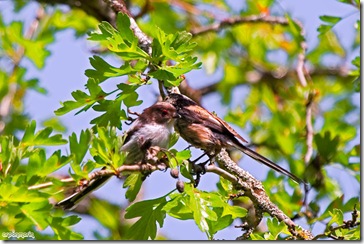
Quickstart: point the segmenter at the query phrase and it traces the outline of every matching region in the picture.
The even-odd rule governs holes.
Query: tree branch
[[[264,188],[261,182],[257,180],[251,175],[247,172],[239,167],[234,161],[232,161],[227,152],[223,149],[217,156],[216,159],[220,167],[225,169],[230,173],[236,175],[237,177],[234,183],[236,183],[236,188],[244,191],[244,194],[251,199],[255,207],[258,216],[262,217],[264,212],[268,213],[273,217],[275,217],[279,220],[284,222],[288,227],[293,236],[301,239],[308,240],[314,239],[311,232],[303,229],[298,231],[296,229],[297,225],[274,204],[270,200],[264,189]],[[255,224],[258,225],[260,220]]]
[[[251,83],[255,83],[257,80],[271,82],[271,83],[279,81],[281,82],[284,79],[288,79],[295,76],[296,70],[294,69],[289,69],[284,72],[278,75],[274,72],[268,71],[262,71],[254,70],[254,76],[247,76],[238,84],[243,85]],[[339,66],[331,68],[323,67],[316,67],[308,70],[305,73],[314,79],[315,77],[324,76],[333,76],[340,77],[344,78],[348,76],[349,70],[347,67]],[[188,94],[198,94],[197,97],[216,92],[218,87],[219,81],[218,81],[211,84],[201,88],[195,89],[188,85],[183,85],[181,82],[180,90],[181,88],[181,93],[185,94],[189,96]],[[186,90],[186,92],[182,91],[182,89]],[[184,89],[182,86],[186,86]]]
[[[244,23],[267,23],[284,25],[288,25],[288,21],[285,17],[275,16],[271,16],[264,14],[260,14],[262,15],[240,16],[228,18],[220,22],[210,25],[197,28],[191,30],[192,35],[196,36],[204,34],[211,32],[217,32],[221,30],[226,27],[227,27]]]
[[[50,5],[56,5],[58,4],[63,5],[61,4],[67,5],[72,8],[75,8],[83,10],[84,12],[100,21],[106,21],[115,26],[115,12],[102,0],[76,0],[78,1],[72,0],[37,0],[37,2],[44,3]]]

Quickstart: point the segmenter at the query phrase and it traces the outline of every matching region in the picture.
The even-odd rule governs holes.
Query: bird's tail
[[[250,157],[263,164],[273,169],[278,172],[283,174],[289,177],[293,180],[298,183],[302,183],[307,184],[307,183],[303,181],[303,180],[291,173],[285,169],[276,164],[270,160],[256,152],[243,145],[240,145],[239,148],[242,152]]]
[[[57,207],[60,207],[66,210],[71,210],[76,207],[77,204],[86,196],[90,193],[98,188],[103,185],[106,181],[110,179],[112,175],[105,175],[96,178],[89,182],[87,186],[79,190],[70,196],[61,201],[57,203],[56,204]]]

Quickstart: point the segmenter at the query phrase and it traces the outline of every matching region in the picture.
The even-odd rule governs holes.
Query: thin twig
[[[55,184],[52,182],[46,182],[44,183],[43,183],[35,185],[28,187],[28,190],[42,189],[43,188],[49,187]],[[71,177],[67,177],[69,178],[60,179],[61,182],[66,183],[70,183],[76,181]]]
[[[251,23],[262,22],[268,22],[267,18],[265,21],[262,19],[265,18],[270,17],[263,14],[262,15],[258,15],[244,16],[234,17],[223,20],[223,21],[212,24],[213,25],[204,26],[191,30],[192,35],[196,36],[204,34],[211,32],[217,32],[223,29],[224,27],[231,26],[243,23]]]
[[[336,67],[329,67],[331,68],[323,67],[316,67],[312,69],[307,70],[306,75],[313,78],[317,76],[336,76],[344,78],[348,76],[349,70],[347,67],[341,66]],[[259,80],[270,82],[278,82],[278,81],[282,82],[282,80],[287,79],[294,76],[297,71],[294,69],[288,69],[282,76],[277,77],[275,73],[271,71],[256,71],[259,78]],[[194,89],[190,86],[188,87],[189,93],[198,93],[202,96],[212,93],[217,91],[219,81],[217,81],[198,89]],[[240,85],[250,85],[248,84],[254,81],[247,76],[238,83]],[[181,93],[185,94],[184,92]]]
[[[311,159],[313,151],[313,144],[312,146],[313,140],[313,134],[314,134],[312,122],[312,111],[314,95],[313,94],[309,94],[308,99],[306,106],[306,139],[307,151],[304,157],[304,161],[306,165],[308,165]]]
[[[141,9],[139,13],[132,18],[137,19],[138,19],[142,17],[146,14],[147,14],[150,8],[150,0],[146,0],[144,5]]]

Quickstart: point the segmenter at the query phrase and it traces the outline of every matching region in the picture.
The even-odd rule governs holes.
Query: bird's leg
[[[204,175],[206,172],[205,165],[210,161],[211,161],[210,157],[205,151],[203,154],[196,159],[191,161],[192,160],[188,160],[189,162],[192,166],[192,174],[194,174],[196,175],[196,179],[194,179],[194,187],[197,187],[200,181],[201,175]],[[203,156],[208,155],[209,157],[210,158],[206,161],[202,163],[198,164],[195,163],[200,160]]]
[[[188,161],[193,164],[195,165],[196,162],[200,160],[200,159],[206,155],[206,152],[203,153],[203,154],[196,159],[195,160],[191,160],[189,159]]]
[[[187,150],[191,148],[193,146],[191,145],[187,146],[184,150]]]
[[[196,179],[194,179],[194,187],[196,188],[198,185],[200,181],[201,176],[199,175],[201,174],[197,174],[196,177]]]
[[[193,160],[188,159],[189,162],[191,166],[192,170],[191,174],[192,174],[196,175],[196,179],[194,179],[194,187],[197,187],[200,181],[201,175],[203,175],[207,172],[206,171],[205,167],[208,162],[212,163],[212,161],[215,156],[213,155],[208,154],[205,150],[204,153],[200,156],[197,158]],[[197,162],[203,157],[205,156],[206,154],[209,158],[209,159],[201,163],[197,164],[195,163]],[[190,148],[191,146],[190,144],[185,150]]]
[[[206,171],[205,167],[207,163],[213,164],[212,163],[215,156],[213,155],[207,154],[209,153],[203,152],[205,153],[200,156],[200,157],[193,161],[192,162],[194,166],[194,170],[198,172],[203,175],[204,173],[205,175]],[[210,158],[209,159],[201,163],[197,164],[194,163],[196,162],[204,156],[206,155]]]

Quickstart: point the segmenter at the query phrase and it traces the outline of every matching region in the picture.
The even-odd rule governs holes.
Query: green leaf
[[[167,202],[165,196],[155,199],[142,201],[135,203],[127,208],[126,211],[125,218],[128,219],[139,217],[141,218],[133,224],[130,228],[127,234],[128,238],[136,240],[148,240],[149,238],[153,240],[155,239],[157,231],[157,222],[162,229],[164,221],[166,214],[163,208]]]
[[[320,38],[322,36],[332,29],[333,26],[331,25],[320,25],[317,30],[320,34],[319,35]]]
[[[350,199],[344,204],[343,202],[344,196],[342,195],[333,200],[326,209],[323,213],[323,214],[319,216],[316,220],[319,221],[325,220],[327,218],[331,216],[330,211],[331,213],[335,210],[333,209],[339,209],[343,212],[350,212],[354,209],[354,205],[358,206],[359,204],[359,199],[358,197],[354,197]]]
[[[276,100],[274,96],[273,92],[267,85],[263,85],[262,88],[262,97],[264,102],[268,108],[272,113],[275,113],[277,110],[277,105]]]
[[[153,49],[152,56],[154,65],[158,66],[159,68],[149,73],[149,75],[157,79],[167,81],[172,83],[166,85],[174,86],[179,84],[182,80],[178,79],[181,75],[189,72],[194,69],[199,69],[202,63],[196,63],[197,58],[190,55],[197,43],[190,42],[192,35],[187,32],[177,32],[173,34],[167,34],[157,27],[156,36],[153,41],[152,45]],[[169,61],[174,61],[175,65],[171,66]]]
[[[193,214],[192,210],[188,207],[188,199],[189,199],[188,195],[177,193],[172,193],[168,195],[171,198],[163,208],[163,210],[167,212],[166,213],[172,217],[177,219],[184,220],[193,219]]]
[[[322,21],[326,22],[327,24],[320,25],[318,29],[317,30],[320,34],[319,33],[319,37],[322,36],[332,29],[342,18],[341,17],[333,16],[324,15],[319,17]]]
[[[300,43],[305,40],[304,36],[302,34],[302,28],[292,19],[290,15],[286,14],[285,13],[285,17],[286,17],[288,21],[288,25],[290,29],[293,36],[297,43]]]
[[[170,138],[170,139],[169,143],[168,148],[170,148],[176,144],[179,138],[179,134],[177,133],[173,133]]]
[[[353,59],[352,64],[356,66],[358,68],[349,72],[349,75],[354,77],[353,83],[354,81],[354,86],[355,92],[360,92],[361,81],[360,76],[361,78],[360,68],[361,70],[360,60],[360,56],[358,56]]]
[[[328,229],[335,223],[338,227],[338,225],[342,225],[344,219],[343,212],[339,209],[336,208],[332,210],[334,211],[329,211],[329,213],[331,217],[330,221],[327,223],[327,227],[326,230],[330,230]]]
[[[37,175],[39,173],[37,172],[42,172],[42,165],[45,163],[46,159],[45,150],[43,149],[41,149],[37,152],[32,154],[29,158],[27,170],[27,176],[29,180],[33,175]]]
[[[84,239],[82,235],[73,231],[68,227],[79,222],[81,219],[80,217],[73,215],[64,218],[60,217],[54,217],[49,224],[54,232],[58,240],[77,240]]]
[[[98,56],[94,56],[89,60],[93,68],[94,66],[94,70],[90,69],[85,70],[85,75],[89,77],[99,81],[99,83],[100,83],[111,77],[117,77],[126,75],[135,74],[138,72],[142,72],[146,69],[147,65],[147,63],[142,59],[137,61],[136,65],[132,65],[128,62],[125,62],[123,65],[118,68],[111,65],[105,61],[105,60]]]
[[[92,143],[92,148],[90,149],[90,153],[96,161],[99,166],[113,166],[110,168],[117,168],[123,164],[125,159],[125,155],[119,152],[121,146],[125,138],[117,136],[116,132],[116,128],[108,126],[109,127],[96,127],[98,133],[97,137],[93,138]]]
[[[74,132],[69,138],[70,150],[72,158],[71,166],[76,175],[79,175],[80,178],[87,177],[89,172],[85,172],[81,167],[83,159],[85,156],[87,152],[91,142],[92,135],[90,130],[82,130],[80,134],[80,138],[78,143],[77,138],[77,136]]]
[[[135,174],[130,174],[126,179],[123,185],[123,188],[128,188],[126,193],[125,196],[130,202],[134,201],[136,197],[139,192],[143,181],[142,180],[142,175],[137,173],[133,173]]]
[[[101,33],[94,32],[90,34],[89,39],[90,40],[101,42],[103,44],[112,52],[118,55],[125,60],[144,59],[149,59],[149,55],[141,49],[138,45],[138,38],[136,38],[130,29],[130,20],[125,14],[119,13],[117,17],[117,24],[118,30],[111,26],[108,22],[104,21],[99,24],[99,28]]]
[[[79,36],[86,34],[87,31],[93,30],[97,27],[98,21],[93,16],[89,15],[84,11],[80,9],[75,8],[71,8],[71,9],[65,12],[60,9],[55,9],[50,17],[49,24],[60,30],[63,30],[69,28],[75,31],[76,31],[76,35]],[[82,18],[82,22],[78,21]]]
[[[330,131],[325,131],[324,135],[319,134],[315,134],[314,138],[316,146],[320,155],[327,163],[331,161],[331,160],[335,155],[337,151],[337,148],[339,144],[340,140],[339,136],[335,136],[335,138],[331,138],[331,134]]]
[[[139,94],[135,91],[141,86],[137,85],[132,85],[121,83],[122,84],[118,84],[117,86],[122,92],[117,95],[118,99],[119,100],[123,101],[123,102],[127,107],[131,107],[140,105],[142,102],[142,100],[138,100]],[[125,115],[125,119],[127,118]]]
[[[11,44],[8,48],[6,44],[4,48],[8,53],[9,57],[15,60],[20,59],[17,56],[16,52],[13,51],[16,44],[20,47],[24,48],[24,54],[38,69],[43,68],[45,63],[45,59],[50,55],[50,51],[46,49],[46,46],[54,41],[54,37],[49,38],[45,38],[41,36],[36,37],[31,39],[25,37],[23,28],[25,24],[19,21],[13,21],[2,31],[4,38],[1,39],[7,39]]]
[[[201,197],[201,193],[198,189],[194,189],[190,184],[185,184],[185,192],[189,197],[189,201],[187,202],[188,206],[191,210],[193,213],[193,217],[200,230],[207,233],[209,232],[209,226],[207,220],[216,221],[217,221],[217,216],[215,212],[211,209],[211,205],[209,201]]]
[[[51,210],[52,207],[48,202],[46,197],[43,202],[39,202],[26,204],[20,207],[20,208],[24,215],[28,218],[36,225],[37,229],[42,230],[43,230],[48,226],[49,220],[52,217],[48,214]]]
[[[183,161],[189,159],[191,156],[191,151],[188,150],[178,151],[174,149],[173,149],[169,152],[173,154],[173,156],[168,153],[167,152],[167,156],[169,160],[170,168],[175,168],[178,166],[183,164]]]
[[[222,216],[223,208],[214,208],[214,210],[218,217],[218,221],[208,221],[209,227],[209,234],[211,237],[215,234],[220,230],[224,229],[231,225],[234,220],[231,215],[228,215]]]
[[[52,154],[43,164],[41,170],[38,171],[37,175],[42,176],[46,176],[61,168],[71,160],[70,157],[66,156],[61,156],[61,150],[58,150]]]
[[[119,223],[121,219],[116,217],[116,213],[120,212],[122,208],[121,209],[119,205],[114,205],[109,202],[106,200],[96,199],[92,199],[91,202],[89,210],[91,215],[97,219],[102,225],[109,229],[114,230],[118,228],[120,225]]]
[[[75,163],[80,164],[85,156],[91,143],[92,133],[90,130],[81,130],[80,136],[79,139],[79,143],[77,140],[77,136],[74,132],[69,138],[70,150],[71,154],[73,154],[75,158],[74,159]]]
[[[122,38],[130,42],[131,42],[135,41],[136,37],[135,38],[134,34],[130,28],[130,20],[128,16],[127,15],[120,12],[119,12],[117,16],[117,20],[116,25],[119,32]]]
[[[42,125],[45,127],[50,127],[54,129],[54,130],[59,132],[63,132],[63,133],[67,131],[67,129],[61,122],[58,117],[53,117],[48,119],[44,121],[43,121]]]
[[[232,182],[220,176],[219,179],[220,179],[218,183],[217,184],[219,189],[223,189],[220,192],[221,195],[222,191],[224,195],[228,195],[229,193],[233,192],[233,187]]]
[[[270,219],[272,218],[267,219],[267,223],[268,229],[273,238],[273,240],[277,240],[278,238],[281,233],[290,234],[290,233],[287,228],[287,227],[282,220],[282,222],[280,222],[274,217],[275,218]]]
[[[55,113],[57,116],[63,115],[73,110],[81,107],[84,106],[84,108],[78,111],[76,114],[78,114],[83,111],[87,111],[94,104],[99,101],[104,99],[104,98],[107,94],[103,91],[96,80],[92,78],[89,78],[86,86],[91,94],[89,95],[84,92],[79,90],[72,92],[72,97],[76,100],[74,101],[68,101],[61,103],[62,107],[56,110]]]
[[[13,185],[9,183],[2,182],[2,184],[0,184],[0,201],[10,203],[20,203],[39,202],[43,202],[48,196],[49,195],[38,191],[29,191],[27,187],[23,186],[18,187]]]
[[[319,18],[321,18],[319,19],[330,24],[334,24],[333,25],[340,21],[342,19],[341,17],[333,16],[324,15],[319,17]]]
[[[322,62],[323,57],[327,54],[332,54],[336,55],[340,57],[344,57],[346,53],[340,42],[338,37],[333,31],[328,29],[328,27],[322,27],[324,28],[319,36],[320,41],[318,45],[311,51],[306,55],[308,59],[316,65],[320,65],[318,64]]]
[[[224,206],[223,211],[221,215],[222,217],[225,216],[230,215],[232,218],[233,219],[244,217],[246,216],[247,212],[247,210],[239,206],[232,206],[228,204],[224,204]]]
[[[356,1],[348,0],[337,0],[340,2],[347,4],[353,5],[353,6],[358,8],[359,10],[360,6],[360,0],[354,0]]]
[[[58,134],[56,135],[50,136],[53,130],[52,128],[48,127],[45,128],[35,133],[36,122],[33,120],[26,128],[25,132],[21,141],[22,146],[38,146],[42,145],[45,146],[49,146],[62,145],[67,143],[67,140],[63,139],[62,140],[62,135]]]
[[[260,235],[262,234],[256,233],[252,233],[250,236],[251,239],[254,240],[259,240],[257,241],[262,240],[267,240],[262,236]]]
[[[122,128],[121,120],[125,120],[127,118],[126,115],[125,111],[121,109],[121,101],[122,100],[119,99],[115,100],[105,100],[100,103],[101,104],[94,105],[93,109],[98,112],[101,112],[106,111],[102,115],[91,120],[90,124],[94,124],[100,127],[112,126],[117,128],[121,130]]]

